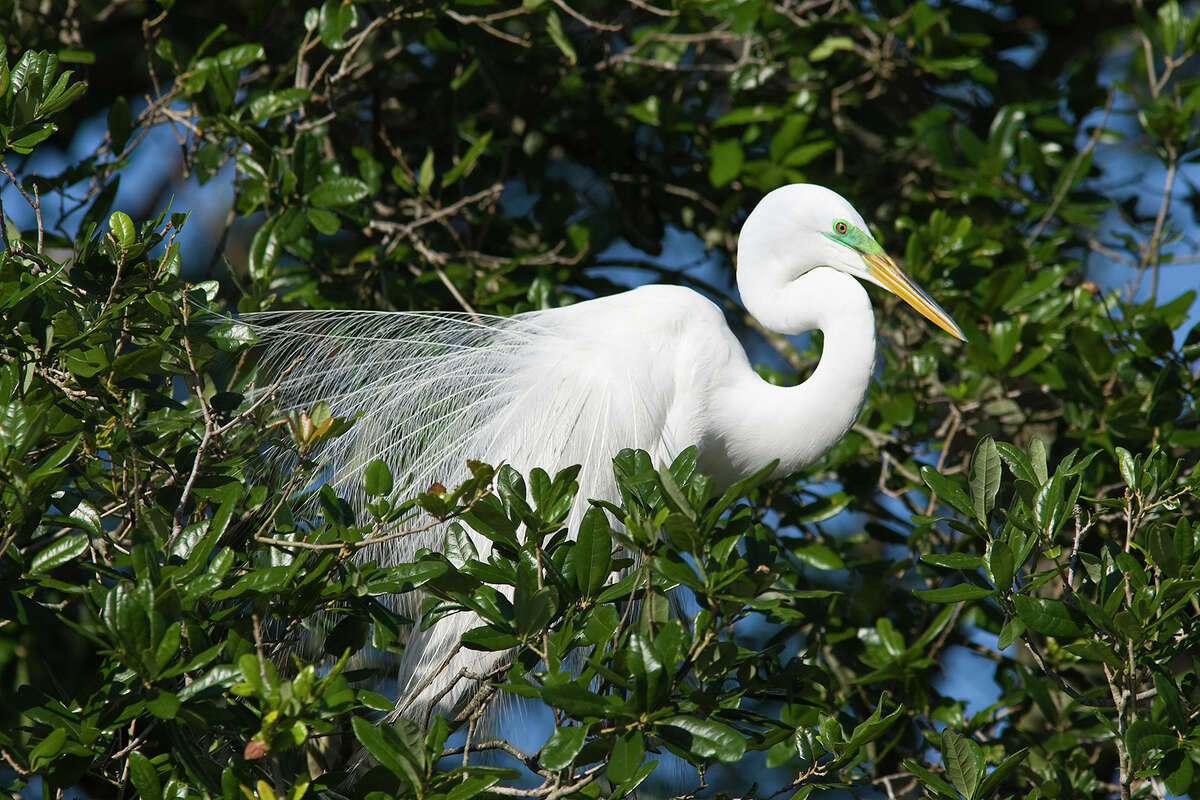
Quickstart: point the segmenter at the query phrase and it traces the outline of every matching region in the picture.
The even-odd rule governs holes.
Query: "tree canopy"
[[[414,3],[15,2],[0,6],[0,704],[0,787],[52,797],[403,798],[683,796],[796,797],[847,787],[858,796],[949,799],[1200,796],[1200,417],[1200,327],[1196,323],[1200,19],[1176,2],[853,3],[848,0],[671,0]],[[821,462],[781,481],[757,473],[719,496],[690,449],[668,466],[627,450],[613,461],[622,501],[593,506],[577,531],[563,529],[575,478],[474,463],[472,481],[393,499],[393,476],[377,461],[363,478],[375,502],[362,518],[330,487],[312,488],[314,449],[352,424],[321,405],[285,419],[254,384],[254,331],[218,316],[278,308],[449,309],[509,315],[621,291],[631,278],[689,285],[719,302],[768,381],[797,383],[820,357],[820,335],[789,340],[760,328],[730,289],[737,229],[762,194],[788,182],[819,182],[852,199],[882,243],[964,328],[960,345],[874,291],[882,343],[875,381],[857,426]],[[466,607],[483,619],[462,646],[517,654],[511,666],[478,679],[478,698],[455,718],[384,719],[408,625],[383,600],[419,591],[425,620]],[[420,512],[449,523],[445,551],[389,566],[355,556],[379,538],[402,535]],[[522,737],[481,711],[499,697],[534,721]],[[262,466],[266,447],[288,449],[300,467],[287,475]],[[491,559],[470,550],[467,526],[495,543]]]

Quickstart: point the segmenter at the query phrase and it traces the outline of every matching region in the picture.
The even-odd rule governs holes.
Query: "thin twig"
[[[374,220],[370,223],[370,227],[380,230],[398,233],[405,237],[418,228],[452,215],[467,206],[487,200],[494,200],[503,191],[503,184],[495,183],[487,188],[468,196],[463,197],[448,206],[438,209],[407,223],[399,223],[380,220]]]
[[[281,384],[296,367],[307,359],[307,355],[300,355],[281,371],[275,381],[263,390],[261,395],[247,408],[238,414],[227,423],[216,430],[216,435],[220,436],[246,421],[256,411],[273,398]]]
[[[189,498],[200,469],[200,465],[216,429],[215,423],[207,402],[203,395],[203,385],[190,343],[190,338],[186,331],[189,323],[189,303],[185,301],[182,305],[182,311],[184,326],[183,343],[193,381],[193,388],[200,406],[204,423],[204,431],[197,449],[190,472],[182,491],[175,512],[171,535],[168,541],[168,551],[183,528],[184,509]]]
[[[680,13],[676,10],[672,10],[662,9],[647,3],[642,0],[626,0],[632,5],[637,8],[641,9],[655,15],[665,17],[677,17]]]
[[[1110,87],[1101,119],[1094,129],[1085,146],[1077,154],[1061,179],[1061,184],[1051,203],[1025,241],[1026,249],[1033,245],[1044,228],[1054,216],[1061,205],[1074,181],[1075,175],[1085,159],[1094,149],[1105,128],[1115,97],[1115,90]]]
[[[955,406],[950,404],[949,430],[944,439],[942,449],[935,468],[937,472],[942,472],[951,443],[959,427],[961,420],[961,414]],[[932,491],[924,514],[927,516],[931,515],[936,505],[937,493]]]
[[[491,35],[502,40],[524,48],[531,48],[531,43],[527,40],[507,33],[491,25],[488,18],[471,15],[464,15],[452,9],[444,9],[442,13],[459,24],[468,25],[476,25]]]
[[[419,683],[415,685],[403,701],[398,703],[395,709],[384,718],[390,722],[400,717],[416,700],[423,691],[430,686],[437,677],[449,664],[460,651],[462,647],[461,640],[449,650],[442,659]]]
[[[445,520],[435,520],[416,528],[407,528],[380,535],[369,535],[360,541],[352,542],[316,543],[275,538],[255,534],[254,540],[261,543],[282,547],[287,547],[315,551],[333,551],[340,550],[355,551],[377,544],[426,532],[443,524]]]
[[[4,213],[2,198],[2,191],[0,191],[0,240],[2,240],[4,250],[7,254],[12,252],[7,233],[7,219]]]
[[[35,180],[34,185],[34,217],[37,222],[37,254],[42,255],[42,241],[46,231],[42,226],[42,198],[37,195],[37,183]]]
[[[261,632],[261,625],[258,613],[252,613],[252,629],[256,650],[257,657],[259,666],[260,678],[264,686],[270,686],[268,678],[266,666],[266,660]]]
[[[1176,151],[1172,142],[1166,142],[1165,146],[1168,154],[1168,161],[1160,205],[1156,216],[1153,230],[1144,254],[1142,268],[1148,263],[1152,269],[1152,278],[1150,294],[1151,301],[1156,299],[1159,281],[1161,256],[1160,251],[1162,234],[1173,191],[1173,186],[1177,171]]]
[[[1074,700],[1082,705],[1093,708],[1112,708],[1116,706],[1115,702],[1108,700],[1101,700],[1085,696],[1069,684],[1056,672],[1051,670],[1029,639],[1027,634],[1022,634],[1021,639],[1043,673],[1052,679],[1059,688]]]
[[[587,17],[574,9],[563,0],[552,0],[552,2],[567,14],[591,29],[603,32],[616,32],[622,30],[622,25],[601,23]]]
[[[1067,579],[1067,586],[1073,588],[1074,574],[1075,565],[1078,563],[1078,551],[1080,543],[1086,533],[1092,526],[1093,522],[1090,518],[1086,525],[1080,525],[1081,513],[1080,507],[1077,503],[1074,507],[1075,534],[1068,564]]]

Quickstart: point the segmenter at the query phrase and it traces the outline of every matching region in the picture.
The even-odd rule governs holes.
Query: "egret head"
[[[839,194],[824,187],[812,184],[794,184],[774,190],[764,197],[747,218],[739,237],[738,286],[746,303],[753,297],[777,297],[779,292],[812,269],[830,267],[891,291],[943,330],[962,341],[965,337],[949,315],[897,265],[874,239],[861,215]]]

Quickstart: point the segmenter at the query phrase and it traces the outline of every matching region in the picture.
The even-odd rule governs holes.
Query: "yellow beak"
[[[950,316],[922,289],[907,275],[898,266],[890,257],[883,253],[861,252],[862,256],[871,269],[870,275],[881,286],[897,295],[922,315],[946,332],[960,340],[966,341],[964,334]]]

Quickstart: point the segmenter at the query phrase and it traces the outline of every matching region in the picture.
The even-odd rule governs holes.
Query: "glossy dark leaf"
[[[580,592],[586,595],[593,595],[603,586],[610,576],[612,543],[611,532],[605,513],[600,509],[593,507],[586,511],[579,529],[578,540],[569,557],[569,569]]]
[[[978,744],[969,738],[962,736],[948,728],[943,731],[941,738],[941,749],[946,768],[946,773],[951,783],[962,795],[970,800],[976,797],[977,790],[985,774],[985,763],[982,750]]]
[[[555,770],[567,768],[579,753],[583,746],[587,732],[587,728],[578,726],[558,727],[542,747],[539,756],[539,760],[544,769]]]
[[[947,603],[974,600],[989,596],[993,594],[992,590],[969,583],[962,583],[951,586],[925,590],[915,590],[914,594],[926,602],[935,603]]]
[[[132,751],[129,757],[130,780],[142,800],[162,800],[162,784],[158,775],[157,771],[148,758],[138,751]]]
[[[1077,620],[1066,604],[1058,600],[1033,597],[1026,595],[1016,595],[1013,599],[1019,618],[1031,628],[1045,634],[1055,636],[1080,636],[1085,634],[1086,630]]]
[[[958,484],[929,467],[922,467],[921,472],[922,478],[928,487],[955,510],[969,518],[974,516],[974,506],[968,496]]]
[[[970,462],[968,484],[975,517],[982,524],[986,524],[987,516],[994,506],[996,495],[999,490],[1001,467],[1000,457],[995,443],[991,437],[983,437],[977,444]]]
[[[349,205],[365,198],[370,192],[369,187],[359,179],[348,177],[334,177],[326,180],[317,185],[307,196],[307,201],[316,206],[324,206],[335,207]]]
[[[719,761],[732,762],[742,757],[746,744],[744,738],[731,728],[712,720],[703,720],[692,717],[678,716],[663,721],[659,726],[663,736],[691,754],[702,759],[715,759]]]
[[[377,496],[390,496],[394,487],[392,474],[386,463],[380,459],[374,459],[367,466],[364,472],[364,490],[368,495]]]

